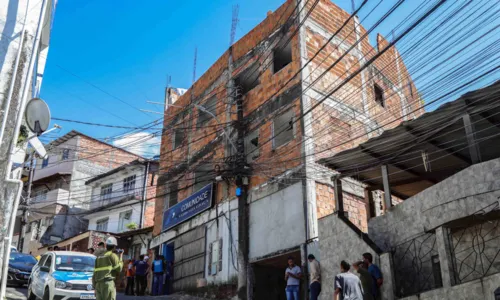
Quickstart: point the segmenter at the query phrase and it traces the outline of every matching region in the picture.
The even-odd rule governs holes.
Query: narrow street
[[[27,300],[27,287],[23,287],[19,288],[20,287],[7,286],[6,298],[9,300]],[[204,300],[204,299],[187,295],[177,294],[176,295],[160,296],[145,296],[148,298],[158,300]],[[117,300],[128,300],[141,299],[145,297],[130,296],[126,296],[122,293],[117,294]]]

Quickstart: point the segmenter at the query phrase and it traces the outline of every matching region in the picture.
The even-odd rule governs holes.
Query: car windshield
[[[10,256],[10,262],[12,263],[16,263],[33,264],[33,265],[37,263],[37,261],[33,256],[25,254],[17,253],[11,253]]]
[[[67,255],[56,255],[56,261],[55,268],[57,271],[80,272],[93,272],[95,263],[95,257],[89,256]]]

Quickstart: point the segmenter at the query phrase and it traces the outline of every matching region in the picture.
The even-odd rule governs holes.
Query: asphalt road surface
[[[25,287],[20,288],[18,287],[8,286],[6,292],[6,298],[9,300],[27,300],[27,288]],[[205,299],[190,296],[186,295],[171,295],[167,296],[157,296],[153,297],[148,295],[146,298],[150,298],[156,300],[203,300]],[[117,300],[137,300],[141,299],[146,297],[131,296],[126,296],[120,292],[117,296]]]

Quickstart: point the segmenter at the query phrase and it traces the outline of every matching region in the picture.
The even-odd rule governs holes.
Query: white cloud
[[[136,154],[146,157],[151,158],[156,155],[159,155],[160,151],[161,138],[155,135],[145,132],[139,132],[137,133],[129,134],[113,141],[113,146],[119,147]]]

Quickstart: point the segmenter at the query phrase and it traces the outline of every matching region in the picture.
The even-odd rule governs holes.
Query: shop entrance
[[[296,264],[300,266],[300,251],[295,251],[253,263],[254,279],[254,299],[282,300],[286,300],[286,295],[285,291],[286,283],[284,279],[285,269],[286,271],[288,257],[293,257]]]

